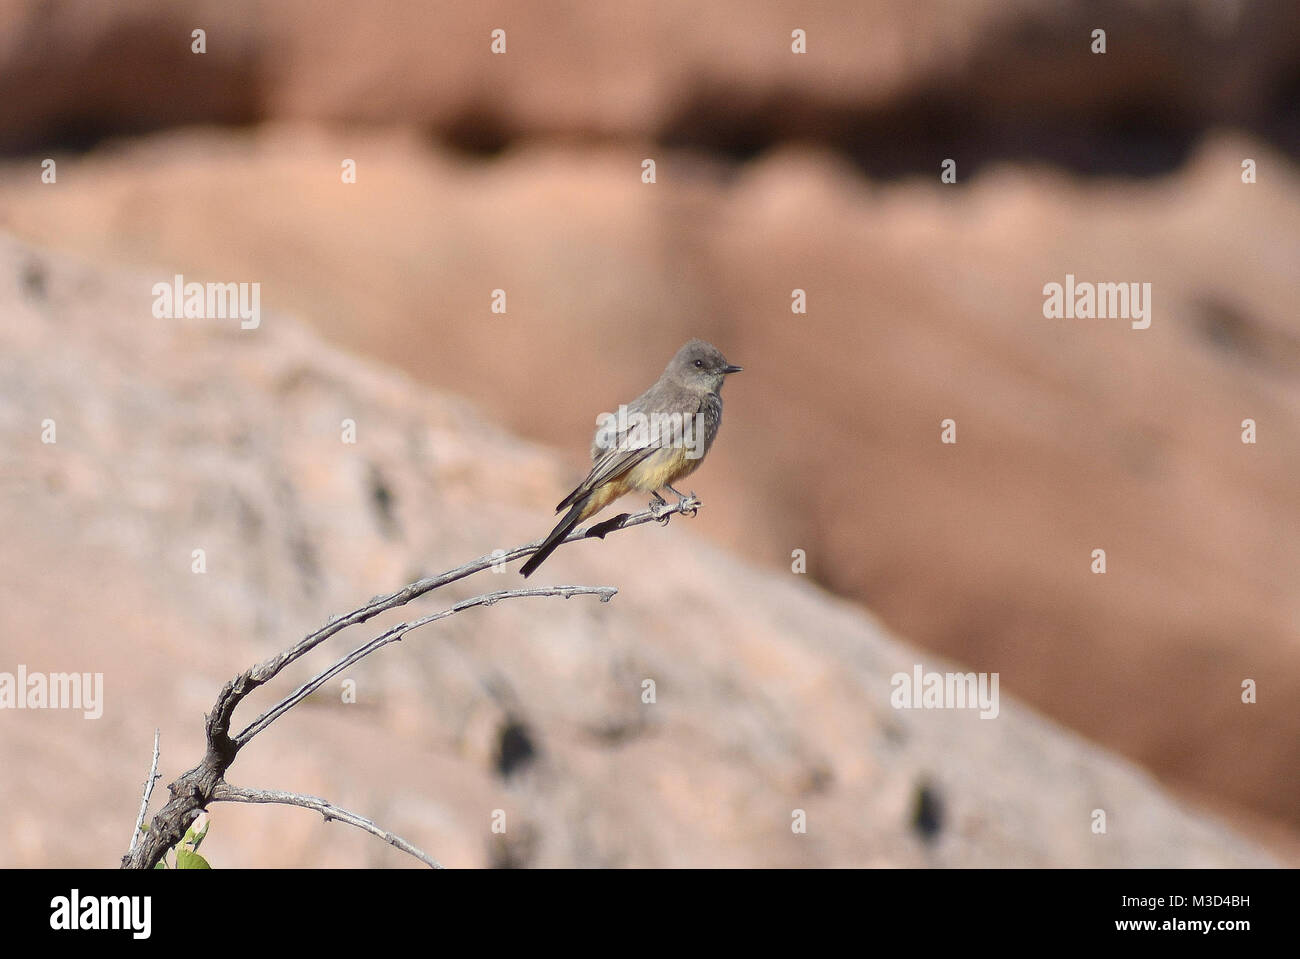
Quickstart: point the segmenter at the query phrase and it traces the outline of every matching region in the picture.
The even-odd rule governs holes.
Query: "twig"
[[[129,849],[134,850],[139,840],[153,789],[160,776],[157,770],[160,754],[159,744],[160,730],[156,727],[150,773],[144,786],[143,797],[133,833]]]
[[[439,869],[443,868],[441,864],[418,848],[395,834],[383,829],[369,819],[337,806],[321,798],[275,790],[258,790],[235,786],[223,781],[216,786],[209,800],[215,802],[221,801],[293,805],[313,810],[322,814],[326,822],[337,820],[356,826],[420,860],[432,868]]]
[[[606,603],[618,592],[615,587],[569,586],[558,586],[500,591],[467,599],[451,607],[412,621],[396,625],[368,642],[358,647],[326,670],[314,677],[266,712],[233,738],[234,743],[241,748],[255,735],[284,713],[340,672],[387,644],[401,640],[411,631],[464,610],[478,606],[490,606],[503,599],[530,597],[559,596],[567,599],[577,595],[597,595]]]
[[[535,542],[485,556],[433,577],[424,578],[392,594],[378,596],[354,611],[335,617],[287,650],[256,665],[228,681],[219,693],[212,712],[205,719],[206,752],[201,762],[169,785],[171,799],[154,817],[143,841],[135,841],[121,861],[124,868],[151,869],[171,847],[181,841],[187,829],[220,789],[227,786],[223,777],[241,749],[252,737],[334,675],[362,657],[418,627],[475,606],[489,605],[506,598],[595,594],[607,602],[617,591],[612,587],[583,587],[569,586],[499,591],[459,602],[448,609],[396,626],[348,655],[295,691],[233,738],[229,735],[234,711],[246,697],[289,665],[341,630],[408,603],[426,593],[496,565],[527,556],[540,547],[543,539]],[[692,496],[671,505],[660,506],[572,532],[561,545],[654,521],[665,523],[672,514],[695,515],[702,504]]]
[[[277,674],[286,666],[313,649],[322,642],[348,626],[360,624],[390,609],[402,606],[430,591],[467,577],[479,571],[529,555],[542,545],[543,539],[518,547],[508,551],[482,556],[453,570],[419,580],[393,593],[374,597],[365,606],[333,618],[325,626],[309,635],[289,649],[265,661],[249,671],[250,677],[259,685]],[[689,497],[671,505],[647,510],[629,516],[616,528],[626,529],[654,521],[664,521],[675,513],[694,514],[702,504],[696,499]],[[588,537],[589,527],[572,532],[561,545],[579,541]]]

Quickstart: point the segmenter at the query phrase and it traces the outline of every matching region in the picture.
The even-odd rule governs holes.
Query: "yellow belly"
[[[701,457],[689,457],[685,446],[658,450],[639,463],[620,478],[603,484],[594,490],[580,515],[580,521],[592,516],[614,500],[629,492],[638,491],[648,493],[660,489],[691,473],[700,465]]]
[[[701,457],[691,458],[687,455],[689,451],[684,445],[663,449],[652,454],[632,469],[626,476],[628,488],[646,492],[650,492],[660,489],[693,472],[700,465]]]

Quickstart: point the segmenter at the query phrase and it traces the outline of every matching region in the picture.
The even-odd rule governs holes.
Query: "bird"
[[[667,504],[658,491],[665,488],[685,502],[689,499],[670,485],[697,470],[714,442],[720,426],[723,408],[720,391],[726,377],[743,369],[730,363],[713,344],[694,338],[680,347],[656,382],[636,399],[620,408],[619,414],[601,414],[591,448],[593,466],[585,479],[557,505],[556,512],[568,511],[520,570],[525,579],[540,566],[578,524],[628,492],[639,491],[653,494],[652,508]]]

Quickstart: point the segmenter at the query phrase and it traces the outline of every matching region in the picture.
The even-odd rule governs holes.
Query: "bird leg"
[[[666,488],[675,495],[679,497],[678,509],[683,515],[694,516],[697,512],[697,508],[684,508],[686,504],[694,501],[698,507],[697,497],[693,490],[688,496],[681,493],[669,484],[664,484]]]
[[[667,502],[656,490],[651,492],[654,499],[648,506],[651,511],[655,516],[657,521],[662,525],[667,523],[670,518],[668,515],[660,516],[660,512],[667,507]]]

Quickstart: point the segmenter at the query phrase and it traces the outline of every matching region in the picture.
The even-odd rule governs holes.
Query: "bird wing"
[[[597,458],[590,472],[583,482],[568,495],[556,508],[557,512],[570,506],[599,486],[624,474],[658,450],[661,446],[648,444],[639,446],[626,446],[620,445],[606,451]]]
[[[587,477],[557,507],[557,512],[568,507],[601,485],[623,475],[675,439],[671,435],[657,434],[654,428],[640,430],[634,422],[617,432],[610,447],[594,456],[593,466]],[[654,410],[663,407],[656,393],[659,383],[626,406],[629,414],[645,414],[645,410]],[[681,415],[693,415],[695,410],[683,411]]]

